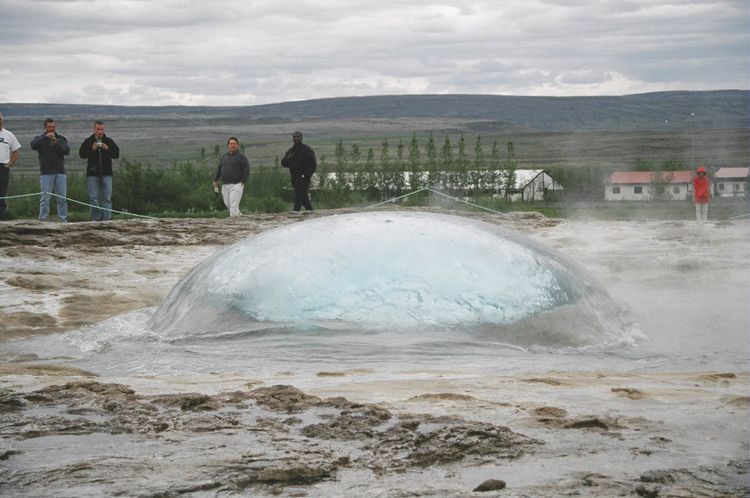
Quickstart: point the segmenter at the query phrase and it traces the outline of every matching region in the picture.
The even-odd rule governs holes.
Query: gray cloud
[[[137,104],[242,105],[334,96],[423,93],[495,93],[525,95],[595,95],[683,89],[748,88],[750,39],[745,0],[525,0],[456,2],[421,0],[344,1],[332,0],[276,2],[272,0],[216,0],[210,3],[169,0],[57,0],[53,1],[5,0],[0,25],[0,41],[4,49],[0,98],[5,101]]]

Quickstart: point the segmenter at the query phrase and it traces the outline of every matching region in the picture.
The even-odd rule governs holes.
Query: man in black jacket
[[[56,123],[54,119],[48,117],[44,122],[45,132],[33,138],[31,142],[31,149],[38,152],[40,169],[40,185],[42,192],[40,202],[39,221],[46,221],[50,211],[50,198],[53,193],[56,197],[57,215],[62,222],[67,222],[67,179],[65,171],[65,156],[70,153],[70,147],[67,138],[56,132]]]
[[[312,175],[315,171],[317,166],[316,159],[314,152],[310,147],[302,143],[303,137],[301,132],[295,131],[292,136],[294,146],[287,150],[281,162],[282,166],[290,170],[291,182],[293,189],[293,211],[300,211],[302,204],[308,212],[314,210],[308,193]]]
[[[111,219],[112,200],[112,159],[119,159],[119,148],[113,140],[105,134],[105,127],[102,121],[95,121],[94,126],[94,133],[83,142],[79,149],[79,156],[87,161],[87,176],[89,200],[91,206],[91,221],[105,221]]]

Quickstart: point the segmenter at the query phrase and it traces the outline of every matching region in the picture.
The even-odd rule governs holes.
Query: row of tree
[[[394,149],[386,138],[381,144],[377,155],[371,146],[363,152],[357,142],[346,147],[341,139],[337,142],[332,162],[324,153],[319,159],[319,168],[316,186],[321,189],[348,189],[358,191],[377,190],[383,198],[427,187],[439,188],[454,194],[485,191],[507,191],[514,186],[517,165],[513,142],[508,142],[503,155],[497,142],[493,143],[488,154],[484,151],[481,136],[477,136],[473,149],[473,157],[468,154],[465,140],[462,134],[454,147],[447,135],[440,148],[430,133],[425,145],[421,147],[415,132],[407,145],[399,140]]]

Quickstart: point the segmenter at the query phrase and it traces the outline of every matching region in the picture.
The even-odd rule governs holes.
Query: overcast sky
[[[0,0],[0,102],[39,102],[144,105],[248,105],[328,97],[397,94],[441,94],[454,93],[557,96],[616,95],[669,90],[748,89],[750,74],[750,28],[748,0],[494,0],[490,1],[368,0],[195,0]]]

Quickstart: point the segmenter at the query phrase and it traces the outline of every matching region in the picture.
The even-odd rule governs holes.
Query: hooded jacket
[[[707,176],[705,175],[705,169],[701,167],[696,171],[704,173],[703,175],[697,175],[692,179],[693,187],[694,203],[699,204],[704,204],[709,202],[710,198],[710,182]]]

